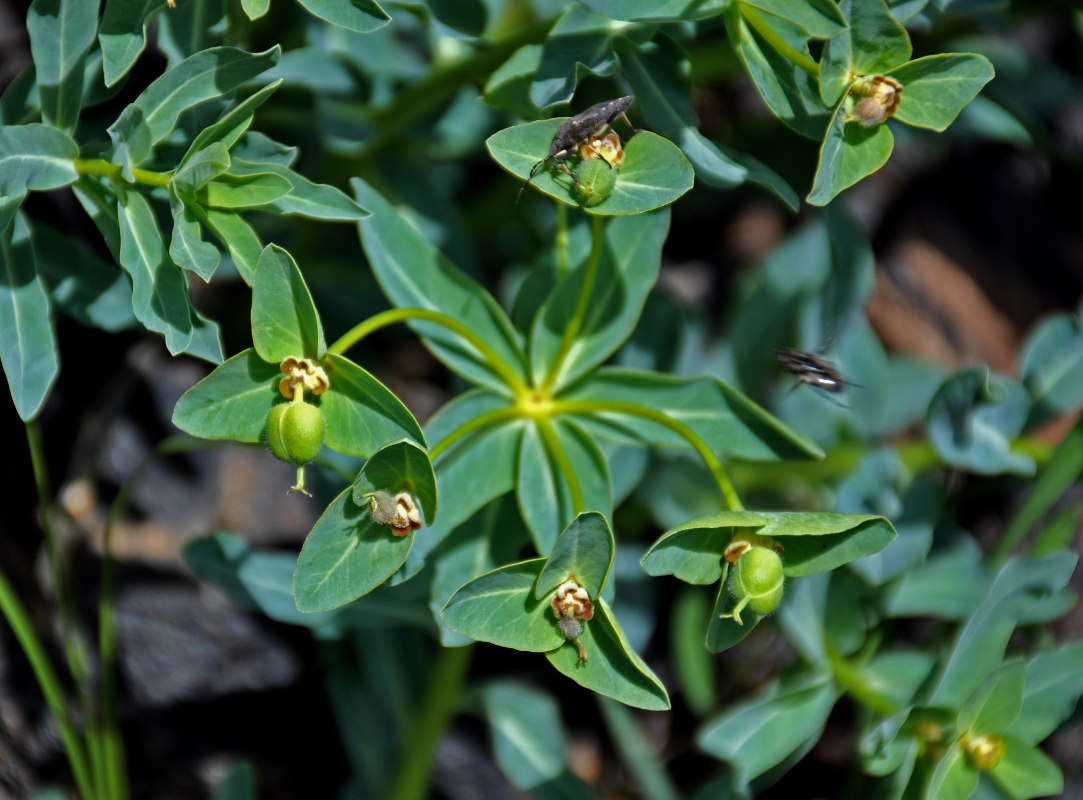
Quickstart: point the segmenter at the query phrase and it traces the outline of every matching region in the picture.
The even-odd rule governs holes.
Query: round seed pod
[[[734,597],[738,600],[737,613],[746,607],[756,614],[762,616],[773,612],[782,599],[784,587],[784,578],[782,562],[777,552],[766,547],[756,546],[750,548],[741,555],[734,568],[730,586]],[[734,617],[739,621],[739,615]]]
[[[574,174],[575,182],[574,188],[576,197],[583,206],[588,207],[596,206],[609,197],[615,187],[617,179],[617,169],[609,165],[604,159],[598,158],[581,161]]]
[[[273,454],[280,460],[295,464],[304,464],[313,460],[319,453],[322,446],[325,429],[325,421],[320,409],[311,404],[303,402],[291,402],[275,405],[268,414],[266,426],[268,444]]]

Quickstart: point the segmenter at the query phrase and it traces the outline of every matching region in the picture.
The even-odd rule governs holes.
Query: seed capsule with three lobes
[[[627,118],[626,111],[634,100],[634,96],[629,95],[595,104],[560,124],[548,155],[533,166],[529,176],[519,191],[517,203],[526,187],[546,164],[551,162],[562,167],[564,161],[575,154],[577,145],[583,144],[590,148],[589,140],[604,133],[617,118],[623,118],[626,123],[635,130]]]

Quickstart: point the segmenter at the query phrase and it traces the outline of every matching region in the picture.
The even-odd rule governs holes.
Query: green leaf
[[[971,796],[977,787],[981,773],[968,764],[957,739],[936,763],[925,787],[924,798],[939,800],[965,800]]]
[[[682,571],[702,582],[714,571],[705,548],[721,545],[723,549],[713,552],[718,565],[729,541],[741,539],[743,530],[774,539],[785,549],[782,554],[785,575],[794,577],[832,569],[867,554],[879,551],[895,537],[895,531],[885,518],[873,515],[825,512],[759,511],[721,511],[691,520],[665,533],[646,555],[644,567],[651,574],[667,574],[650,570]],[[687,565],[675,563],[686,557],[691,558]]]
[[[588,276],[586,266],[581,266],[562,280],[552,292],[535,317],[529,349],[535,383],[541,383],[558,357],[562,359],[553,384],[556,389],[568,385],[608,358],[631,334],[641,316],[646,299],[656,283],[661,260],[662,247],[669,229],[669,211],[661,210],[644,216],[614,219],[607,225],[601,256],[596,274]],[[561,350],[565,332],[574,321],[579,323],[577,334],[567,350]],[[584,280],[593,280],[585,314],[579,308]]]
[[[652,710],[665,710],[671,707],[668,694],[661,682],[628,643],[604,599],[598,597],[592,619],[583,623],[583,631],[579,638],[588,656],[587,662],[579,665],[577,649],[569,643],[546,653],[546,657],[557,670],[582,686],[630,706]]]
[[[257,266],[263,250],[263,245],[255,231],[239,214],[215,209],[206,209],[204,221],[208,228],[228,250],[234,265],[243,280],[250,286],[254,283]]]
[[[406,438],[424,446],[425,440],[420,427],[411,413],[391,391],[368,372],[342,356],[330,353],[322,363],[331,383],[331,389],[320,396],[320,405],[327,422],[325,441],[328,447],[342,453],[366,458],[386,444]]]
[[[260,210],[282,214],[291,214],[328,221],[359,221],[369,214],[346,194],[331,186],[310,181],[285,165],[273,163],[258,163],[234,158],[230,173],[240,176],[247,176],[259,173],[276,175],[288,182],[289,190],[286,194],[265,204]]]
[[[230,158],[226,145],[221,142],[213,142],[204,149],[186,156],[182,164],[170,179],[170,188],[178,194],[185,196],[192,196],[212,180],[230,169]]]
[[[525,45],[517,50],[502,64],[490,74],[485,84],[482,98],[485,103],[507,111],[523,118],[529,118],[541,116],[539,109],[530,101],[529,92],[533,77],[537,71],[542,51],[541,45]]]
[[[483,414],[507,408],[507,399],[480,389],[461,394],[448,403],[429,421],[426,432],[433,442],[433,451],[439,454],[433,459],[440,496],[454,498],[454,502],[446,502],[438,520],[415,545],[400,578],[406,581],[422,568],[424,557],[452,531],[493,499],[511,491],[515,484],[516,462],[524,426],[522,422],[503,422],[477,427],[473,421]],[[445,447],[444,440],[455,432],[454,444]],[[461,438],[456,437],[464,429],[469,432]]]
[[[914,60],[893,69],[890,75],[904,85],[894,117],[910,125],[942,131],[950,125],[964,108],[994,76],[995,72],[991,63],[984,56],[972,53],[941,53]]]
[[[796,24],[815,38],[829,38],[847,27],[847,20],[833,0],[808,0],[797,2],[790,0],[738,0],[745,4],[759,9],[770,14],[779,16]]]
[[[1023,347],[1021,379],[1032,399],[1031,422],[1040,421],[1060,413],[1069,413],[1083,404],[1083,329],[1077,316],[1068,314],[1055,314],[1042,321],[1029,335]]]
[[[1037,744],[1055,731],[1066,720],[1070,717],[1083,690],[1083,641],[1068,642],[1051,652],[1039,653],[1028,661],[1021,713],[1004,732],[1027,744]]]
[[[12,225],[0,235],[0,359],[17,413],[25,422],[33,419],[41,409],[59,373],[59,356],[47,289],[37,269],[31,230],[25,218],[19,214]]]
[[[111,261],[105,261],[83,247],[72,237],[47,226],[38,224],[35,230],[35,253],[39,272],[47,283],[57,308],[87,327],[97,327],[107,331],[116,331],[134,327],[137,323],[132,310],[132,293],[131,284],[125,274]]]
[[[79,176],[73,163],[79,154],[78,146],[65,132],[37,123],[24,125],[0,127],[0,195],[15,196],[23,194],[27,191],[45,191],[66,186],[77,180]]]
[[[272,244],[265,248],[258,263],[252,293],[251,325],[253,344],[260,357],[270,363],[278,364],[289,356],[321,360],[327,351],[322,326],[314,302],[298,266],[293,258],[286,250]]]
[[[919,651],[900,651],[896,652],[879,653],[867,664],[860,668],[860,679],[862,687],[874,695],[887,699],[894,707],[903,707],[910,703],[926,678],[930,675],[935,665],[935,658],[932,654]]]
[[[272,82],[222,114],[216,122],[203,129],[195,138],[179,164],[183,167],[196,154],[216,144],[222,145],[227,151],[234,146],[251,125],[255,111],[283,84],[281,79]]]
[[[510,681],[491,681],[479,690],[485,718],[488,723],[494,758],[502,771],[519,790],[528,791],[540,787],[560,775],[566,769],[563,751],[552,746],[553,742],[562,741],[565,735],[557,702],[549,693]]]
[[[242,8],[250,20],[254,20],[259,18],[266,14],[269,9],[270,4],[270,0],[242,0]]]
[[[737,602],[731,591],[726,579],[729,574],[729,562],[723,565],[723,577],[717,593],[705,640],[705,646],[708,652],[715,653],[721,652],[739,643],[751,633],[763,617],[747,608],[741,612],[742,623],[738,623],[733,615]]]
[[[426,524],[431,526],[435,520],[437,509],[437,486],[433,467],[425,450],[412,441],[405,440],[388,445],[375,452],[362,467],[353,485],[353,502],[359,506],[364,506],[368,497],[377,491],[382,490],[395,494],[406,491],[416,497],[423,511]]]
[[[822,675],[806,673],[783,683],[774,681],[753,696],[730,707],[720,715],[707,721],[696,737],[697,744],[702,750],[729,763],[741,783],[746,783],[784,760],[810,739],[817,739],[835,702],[837,691],[831,681]]]
[[[904,573],[889,589],[885,595],[883,605],[888,617],[929,616],[939,619],[954,620],[966,618],[984,599],[991,578],[981,563],[982,553],[970,539],[960,538],[952,548],[934,554],[923,563]]]
[[[973,735],[1000,734],[1010,726],[1018,716],[1022,708],[1024,685],[1026,674],[1026,665],[1022,658],[1014,658],[1003,665],[983,680],[962,706],[957,717],[957,727],[960,732],[969,732]]]
[[[548,600],[535,600],[533,586],[546,560],[539,558],[503,566],[466,583],[453,595],[442,611],[443,620],[450,628],[471,638],[522,651],[543,652],[559,647],[564,641],[557,628],[556,619]]]
[[[625,161],[618,171],[616,186],[611,195],[599,205],[582,209],[589,213],[604,216],[640,214],[669,205],[692,188],[695,172],[676,145],[649,131],[639,131],[624,145]],[[548,153],[559,126],[565,117],[532,122],[498,131],[486,140],[486,146],[493,159],[508,172],[523,181],[528,179],[533,168]],[[574,192],[574,179],[550,165],[536,173],[531,184],[541,192],[570,206],[581,207]]]
[[[574,579],[588,594],[592,601],[599,598],[613,562],[615,544],[612,531],[605,516],[597,512],[590,511],[579,514],[561,534],[554,545],[538,578],[535,588],[535,598],[540,599],[547,598],[565,581]]]
[[[230,439],[241,442],[257,443],[261,440],[270,408],[282,397],[277,390],[277,383],[282,375],[277,365],[264,362],[253,349],[247,349],[225,361],[206,377],[185,392],[175,406],[172,418],[173,424],[191,435],[209,439]]]
[[[725,14],[726,28],[731,44],[772,113],[788,126],[803,136],[814,139],[821,139],[830,121],[830,108],[825,108],[820,98],[817,77],[799,66],[780,52],[749,24],[747,14],[742,13],[743,3],[734,3]],[[798,39],[802,44],[793,49],[813,63],[804,42],[807,37],[803,31],[782,19],[773,15],[764,20],[775,34],[792,47]]]
[[[1029,800],[1041,797],[1064,797],[1064,780],[1060,767],[1040,749],[1028,746],[1014,737],[1005,737],[1005,754],[1002,760],[987,773],[994,783],[1012,800]]]
[[[822,452],[814,443],[790,429],[739,392],[713,378],[684,378],[653,372],[602,367],[586,379],[561,395],[561,400],[598,402],[600,408],[606,403],[628,404],[661,413],[671,420],[687,426],[715,452],[756,460],[821,457]],[[598,421],[598,429],[634,442],[648,443],[662,447],[690,447],[685,439],[649,419],[615,410],[576,412],[580,419],[591,418]]]
[[[671,575],[690,584],[706,585],[718,582],[725,573],[722,555],[734,536],[729,528],[678,528],[665,533],[649,548],[641,560],[642,567],[649,576]],[[749,522],[758,523],[761,518],[753,514],[749,516]]]
[[[357,506],[351,499],[351,489],[347,488],[332,501],[307,537],[298,558],[293,585],[297,608],[304,612],[325,611],[342,606],[370,592],[381,584],[403,564],[415,536],[396,537],[389,529],[376,524],[367,510]]]
[[[849,27],[838,35],[844,43],[848,37],[849,71],[858,76],[885,74],[911,58],[912,48],[908,33],[901,23],[896,20],[883,0],[842,0],[839,5],[849,21]],[[841,42],[838,38],[832,41],[832,47]]]
[[[455,30],[471,36],[480,36],[485,29],[488,13],[486,6],[481,0],[426,0],[434,17],[442,23]]]
[[[615,67],[612,48],[613,37],[622,31],[622,27],[606,17],[594,13],[584,6],[577,3],[567,5],[565,11],[557,19],[544,42],[538,68],[530,90],[530,100],[538,108],[544,110],[571,100],[579,77],[585,73],[596,75],[611,75]]]
[[[1008,641],[1020,618],[1037,598],[1048,597],[1064,588],[1078,560],[1074,554],[1057,553],[1040,558],[1030,558],[1006,562],[989,587],[984,601],[972,613],[941,657],[940,669],[928,688],[928,704],[949,707],[959,707],[985,677],[1001,664]]]
[[[84,66],[87,54],[96,39],[99,0],[84,0],[80,2],[63,2],[59,0],[33,0],[27,16],[27,26],[37,79],[43,121],[70,134],[78,121],[83,99],[84,83]]]
[[[610,514],[612,510],[612,494],[608,466],[596,443],[578,426],[565,418],[550,421],[542,420],[523,426],[523,436],[519,451],[516,481],[516,492],[521,512],[539,553],[549,552],[561,531],[574,515],[576,504],[568,481],[573,481],[579,492],[583,508]]]
[[[181,112],[227,93],[269,68],[278,61],[280,50],[277,46],[262,53],[251,54],[238,49],[226,47],[211,48],[192,55],[159,77],[130,104],[108,130],[113,146],[112,162],[128,168],[141,163],[149,157],[154,146],[174,130]]]
[[[728,4],[728,0],[579,0],[597,13],[617,20],[663,22],[704,19],[719,14]]]
[[[810,204],[822,206],[827,204],[841,192],[882,167],[890,157],[894,144],[894,138],[889,128],[883,123],[866,128],[856,122],[848,122],[849,113],[845,99],[836,108],[821,147],[819,161],[812,188],[806,199]]]
[[[518,335],[503,311],[490,294],[448,260],[368,185],[356,178],[350,183],[360,204],[372,213],[358,223],[362,244],[374,274],[384,292],[395,306],[402,308],[424,308],[447,314],[468,327],[489,345],[506,366],[525,380],[525,369]],[[422,335],[433,352],[453,369],[470,380],[506,392],[503,380],[472,345],[444,327],[423,321],[412,321],[410,325]]]
[[[205,281],[209,281],[218,267],[221,256],[218,248],[202,239],[202,230],[195,210],[174,194],[171,198],[171,205],[173,209],[173,231],[169,248],[169,254],[174,263],[183,268],[194,272]]]
[[[624,74],[634,91],[639,109],[653,130],[676,143],[693,166],[697,180],[721,188],[730,188],[748,180],[759,184],[773,192],[795,212],[799,205],[799,199],[791,187],[779,176],[756,159],[730,150],[706,138],[696,128],[696,121],[692,106],[692,88],[689,72],[690,63],[688,57],[674,40],[659,33],[654,41],[638,48],[621,51],[618,55]]]
[[[120,265],[131,276],[133,285],[133,311],[141,323],[150,330],[163,334],[170,353],[175,354],[187,351],[191,345],[199,345],[200,341],[194,334],[198,323],[194,322],[188,296],[187,283],[183,273],[170,259],[153,210],[145,197],[137,192],[126,192],[118,198],[118,218],[120,225]],[[220,343],[218,349],[218,360],[222,359]]]
[[[264,207],[277,201],[286,196],[292,188],[290,182],[281,176],[268,172],[240,176],[228,173],[217,177],[204,186],[197,194],[201,204],[207,207],[227,210]]]
[[[359,33],[370,33],[384,27],[391,19],[381,7],[373,0],[349,0],[345,3],[334,0],[297,0],[301,5],[315,16],[340,27]]]
[[[106,86],[113,86],[128,72],[146,46],[146,31],[151,16],[167,5],[159,0],[107,0],[98,36],[104,59],[104,77]]]
[[[927,434],[941,458],[947,463],[979,474],[990,475],[1007,472],[1031,476],[1035,470],[1034,460],[1028,456],[1011,452],[1011,441],[1022,431],[1028,415],[1030,403],[1026,391],[1018,384],[1003,376],[989,373],[984,366],[961,371],[950,377],[942,384],[930,402],[927,413]]]

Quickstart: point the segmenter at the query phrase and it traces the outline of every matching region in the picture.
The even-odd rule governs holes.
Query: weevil
[[[796,376],[799,380],[787,393],[791,392],[802,382],[829,393],[838,394],[847,386],[862,387],[843,378],[836,367],[819,355],[793,349],[776,350],[777,360],[782,367]]]
[[[528,178],[520,189],[516,202],[518,202],[526,187],[546,164],[550,162],[562,167],[564,161],[575,154],[576,145],[584,145],[593,149],[588,142],[594,136],[602,135],[617,118],[622,118],[634,130],[625,112],[634,100],[634,96],[629,95],[618,98],[598,103],[561,123],[548,155],[533,166]]]

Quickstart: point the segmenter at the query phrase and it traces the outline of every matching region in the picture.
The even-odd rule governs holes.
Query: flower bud
[[[313,460],[319,453],[322,446],[325,429],[325,422],[322,412],[314,405],[303,402],[292,402],[275,405],[268,414],[266,425],[266,438],[272,453],[280,460],[295,464],[304,464]]]
[[[1004,757],[1006,750],[1003,737],[996,735],[981,735],[973,738],[964,737],[963,744],[963,749],[967,760],[970,765],[979,770],[989,770],[996,766]]]

